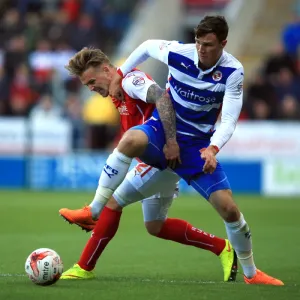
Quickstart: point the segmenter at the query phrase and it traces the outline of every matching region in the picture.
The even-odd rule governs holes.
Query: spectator
[[[25,28],[24,33],[26,41],[26,49],[29,51],[33,51],[36,47],[38,41],[41,37],[42,33],[40,20],[37,14],[35,13],[28,13],[25,20]]]
[[[250,119],[256,119],[260,120],[269,119],[274,119],[276,116],[276,109],[277,99],[276,94],[274,88],[266,79],[261,71],[258,71],[255,76],[252,83],[250,83],[246,94],[246,98],[245,109]]]
[[[20,14],[17,10],[12,8],[6,11],[0,21],[0,46],[4,46],[4,43],[9,40],[14,36],[21,35],[23,31],[23,25],[20,18]]]
[[[290,95],[296,99],[298,101],[300,101],[300,88],[299,81],[288,68],[282,68],[278,73],[276,79],[275,89],[278,99],[279,103],[284,99],[286,95]]]
[[[300,121],[300,108],[299,101],[294,97],[292,95],[286,94],[282,100],[278,108],[278,113],[279,119],[283,120]]]
[[[278,44],[272,49],[270,54],[266,60],[264,70],[265,68],[265,75],[273,82],[279,71],[283,68],[287,68],[295,75],[297,74],[297,70],[296,66],[295,61],[291,55],[286,52],[283,45],[282,44]]]
[[[49,81],[51,74],[54,60],[53,59],[53,51],[51,50],[51,46],[49,41],[44,39],[39,41],[35,50],[29,56],[29,64],[31,68],[33,71],[34,77],[37,82],[42,83]]]
[[[49,15],[47,20],[43,23],[43,27],[44,37],[46,37],[52,45],[57,45],[55,44],[61,41],[69,42],[70,38],[73,34],[72,30],[71,25],[68,21],[68,16],[66,12],[62,10],[60,10],[54,14]]]
[[[38,103],[32,110],[30,114],[30,119],[33,121],[39,121],[43,122],[45,120],[52,120],[61,119],[62,117],[62,110],[56,104],[55,105],[51,96],[47,94],[43,94]]]
[[[17,6],[18,10],[23,16],[26,15],[27,12],[40,12],[42,9],[43,4],[42,4],[40,0],[17,0]],[[56,0],[52,0],[54,1]]]
[[[296,14],[295,14],[293,22],[287,24],[283,30],[282,35],[282,39],[286,52],[292,56],[292,57],[296,58],[299,50],[300,40],[300,16]]]
[[[59,78],[65,82],[66,81],[72,80],[69,75],[67,70],[65,69],[65,65],[67,64],[69,60],[76,52],[72,49],[70,45],[63,41],[59,41],[56,45],[55,47],[55,51],[53,53],[53,58],[52,56],[53,62],[53,68],[58,74]]]
[[[9,89],[6,87],[9,85],[8,82],[5,72],[5,70],[3,66],[0,66],[0,115],[3,115],[8,114],[9,110],[9,103],[8,105],[9,97]]]
[[[72,148],[74,149],[78,149],[83,148],[84,144],[83,140],[84,132],[84,125],[82,117],[82,109],[81,105],[80,100],[76,94],[69,94],[66,101],[63,116],[71,122],[72,126]]]
[[[115,50],[116,44],[116,38],[120,39],[130,21],[130,15],[134,6],[139,0],[122,1],[118,0],[109,1],[105,0],[6,0],[1,4],[0,41],[0,115],[29,117],[34,120],[54,119],[65,117],[73,124],[73,149],[83,147],[83,138],[85,127],[82,112],[82,105],[78,95],[83,95],[81,85],[78,79],[69,76],[64,66],[75,51],[90,45],[101,48],[106,52]],[[118,127],[101,121],[100,124],[88,124],[94,128],[92,142],[96,149],[105,147],[108,143],[114,140]],[[106,114],[110,116],[117,114],[114,107]],[[110,99],[104,99],[111,103]],[[98,112],[93,111],[94,116]]]
[[[62,9],[65,13],[66,13],[68,22],[74,22],[78,19],[80,12],[80,0],[63,0]]]
[[[28,67],[24,64],[20,64],[16,70],[15,74],[10,85],[10,106],[11,110],[14,115],[23,116],[27,116],[32,106],[36,102],[37,94],[34,89],[31,85],[31,80]]]
[[[73,48],[78,51],[87,46],[93,46],[97,47],[99,44],[100,40],[96,31],[96,29],[94,25],[94,21],[90,15],[83,13],[82,13],[79,18],[78,23],[77,23],[73,25],[72,34],[70,38],[70,43]]]
[[[4,56],[4,64],[6,72],[6,74],[9,80],[10,81],[14,75],[17,67],[24,63],[27,63],[27,58],[26,47],[25,36],[23,35],[18,35],[13,37],[8,41],[8,42]]]

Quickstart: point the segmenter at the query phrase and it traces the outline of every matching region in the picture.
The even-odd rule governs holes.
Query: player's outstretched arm
[[[164,150],[165,155],[168,162],[169,167],[174,168],[178,162],[181,163],[180,158],[180,152],[179,147],[176,140],[176,118],[175,113],[172,102],[167,91],[161,88],[156,84],[152,84],[148,89],[146,99],[147,103],[155,103],[162,123],[164,128],[166,143]]]
[[[172,44],[172,42],[161,40],[148,40],[144,42],[133,51],[127,59],[118,70],[118,71],[113,77],[109,88],[109,92],[110,96],[120,100],[120,95],[122,94],[121,87],[121,81],[124,76],[150,57],[161,61],[162,62],[167,64],[169,51],[168,46]]]

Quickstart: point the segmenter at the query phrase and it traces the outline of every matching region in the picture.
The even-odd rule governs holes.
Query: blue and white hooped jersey
[[[204,71],[198,67],[198,57],[195,44],[182,44],[176,41],[148,40],[138,47],[130,56],[120,69],[124,73],[131,69],[145,60],[150,56],[159,60],[168,65],[169,69],[168,81],[166,87],[169,91],[176,113],[176,118],[177,132],[184,135],[203,137],[211,138],[211,143],[221,148],[230,138],[235,128],[240,112],[242,106],[244,70],[240,62],[224,50],[222,55],[216,65],[209,69]],[[215,124],[222,109],[222,113],[221,124],[219,129],[215,131]]]

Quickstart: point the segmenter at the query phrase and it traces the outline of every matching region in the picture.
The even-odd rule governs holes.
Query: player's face
[[[228,41],[225,40],[221,42],[220,43],[217,37],[214,33],[210,33],[200,37],[195,37],[196,47],[200,64],[201,68],[208,69],[215,65],[222,54],[222,51]]]
[[[100,65],[102,66],[94,67],[90,67],[82,73],[83,74],[79,77],[82,84],[86,86],[92,91],[99,93],[101,96],[106,97],[109,95],[109,86],[112,78],[109,66],[105,65]]]

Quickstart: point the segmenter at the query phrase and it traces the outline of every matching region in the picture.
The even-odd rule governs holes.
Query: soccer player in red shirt
[[[97,194],[90,205],[78,210],[61,209],[60,214],[71,223],[75,224],[88,231],[93,230],[92,236],[88,241],[77,264],[63,274],[62,279],[89,279],[95,276],[92,271],[95,267],[97,261],[106,246],[114,236],[118,228],[123,206],[141,199],[145,225],[149,233],[160,238],[211,251],[220,258],[224,273],[224,281],[235,281],[237,269],[237,261],[235,252],[227,239],[223,239],[207,233],[193,226],[186,221],[167,217],[167,212],[173,200],[177,195],[179,177],[169,169],[161,171],[141,162],[129,172],[126,178],[110,199],[99,216],[102,208],[97,199]],[[112,99],[120,113],[122,128],[124,132],[136,125],[144,123],[151,115],[156,106],[165,104],[157,103],[158,96],[163,90],[144,72],[137,70],[133,70],[122,79],[122,86],[124,97],[123,101]],[[111,78],[118,71],[111,63],[109,59],[101,50],[84,48],[71,59],[67,68],[71,74],[78,76],[83,85],[105,97],[109,96],[108,92]],[[115,169],[106,168],[107,176],[114,176]],[[173,109],[167,106],[163,109]]]

